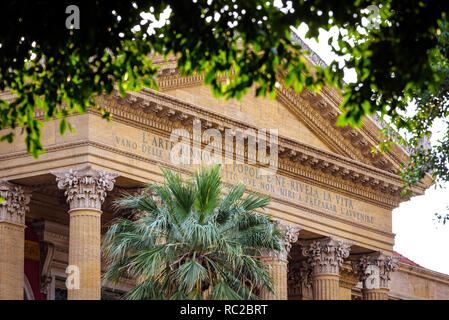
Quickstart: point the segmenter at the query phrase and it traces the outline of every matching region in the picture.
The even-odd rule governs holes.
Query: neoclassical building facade
[[[107,268],[101,256],[101,239],[113,218],[127,213],[114,207],[113,202],[124,193],[140,193],[147,183],[162,182],[161,165],[188,175],[195,166],[171,162],[170,153],[176,143],[171,137],[173,131],[180,128],[192,134],[194,121],[201,122],[201,130],[214,129],[225,136],[230,132],[264,129],[279,129],[277,172],[271,175],[260,175],[261,164],[242,161],[248,157],[248,147],[239,154],[233,148],[225,151],[225,157],[235,160],[221,166],[222,179],[227,185],[243,180],[249,191],[269,194],[273,199],[265,212],[277,219],[286,236],[285,253],[277,255],[268,253],[264,260],[275,282],[275,293],[262,292],[261,298],[298,300],[317,299],[449,299],[449,276],[423,268],[394,252],[394,235],[392,231],[392,210],[409,197],[401,197],[400,163],[408,159],[407,151],[396,145],[386,154],[372,155],[371,148],[378,144],[380,125],[376,119],[367,117],[361,129],[335,127],[342,97],[338,91],[325,86],[319,94],[306,91],[297,94],[292,88],[279,86],[276,99],[255,98],[253,90],[238,101],[215,99],[200,75],[181,77],[176,68],[176,59],[154,59],[161,67],[158,78],[160,91],[145,90],[129,93],[124,99],[118,95],[97,97],[98,105],[113,114],[110,122],[103,120],[99,111],[91,109],[84,114],[72,114],[68,119],[77,133],[59,136],[58,119],[47,122],[42,130],[42,138],[46,153],[35,159],[26,152],[24,136],[18,128],[15,143],[0,143],[0,194],[5,200],[0,206],[0,299],[116,299],[135,284],[133,279],[114,287],[101,281],[101,275]],[[413,188],[412,196],[421,195],[433,182],[427,177]],[[79,288],[67,287],[66,278],[79,270]],[[307,57],[311,63],[323,63],[316,54]],[[11,94],[5,92],[0,94],[0,99],[12,99]],[[248,143],[250,137],[244,136],[244,143]],[[267,153],[274,151],[267,145]]]

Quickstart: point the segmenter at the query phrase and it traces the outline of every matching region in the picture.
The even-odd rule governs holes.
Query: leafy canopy
[[[73,130],[64,118],[69,114],[95,106],[95,97],[104,93],[110,94],[116,85],[123,96],[129,90],[139,90],[144,86],[156,89],[157,67],[152,64],[154,54],[174,54],[179,57],[178,67],[182,75],[202,74],[216,97],[239,98],[255,85],[257,95],[275,96],[281,70],[286,87],[291,85],[299,92],[304,89],[319,90],[325,83],[343,89],[342,115],[338,119],[338,125],[361,125],[364,115],[378,112],[389,117],[394,125],[408,107],[408,101],[426,93],[437,95],[444,71],[435,65],[437,57],[447,58],[447,50],[442,50],[436,35],[440,34],[449,9],[446,1],[383,0],[379,1],[348,0],[332,1],[325,0],[305,1],[220,0],[164,1],[137,0],[132,2],[108,0],[104,1],[14,1],[3,4],[0,13],[0,29],[8,31],[0,33],[0,91],[9,88],[16,97],[13,102],[0,101],[0,129],[23,126],[26,131],[26,149],[36,157],[44,151],[40,140],[42,123],[53,118],[61,118],[60,131]],[[341,56],[349,55],[345,67],[354,68],[357,74],[357,82],[347,84],[343,82],[343,66],[335,62],[326,68],[308,66],[303,56],[304,52],[299,43],[292,41],[290,27],[297,27],[303,22],[310,28],[306,37],[317,37],[320,28],[328,30],[335,25],[340,32],[332,42],[334,52]],[[75,4],[79,7],[81,21],[79,30],[69,30],[65,28],[66,6]],[[372,17],[373,12],[365,9],[371,5],[377,5],[380,19],[379,28],[365,28],[362,17]],[[151,24],[152,20],[158,19],[169,6],[167,23],[155,29]],[[441,119],[446,112],[440,111],[438,103],[434,108],[436,116],[428,119]],[[7,131],[0,139],[12,142],[15,133]],[[411,119],[405,127],[412,130],[417,119]],[[34,117],[37,109],[44,113],[43,117]],[[413,173],[419,178],[423,174],[414,169]],[[438,169],[435,176],[447,180],[447,175],[438,176]],[[445,148],[448,140],[446,136],[441,147]],[[415,139],[408,142],[416,147],[417,143]],[[142,15],[142,12],[151,12],[153,16]],[[418,163],[420,169],[424,168],[425,163]]]
[[[269,202],[269,196],[250,194],[244,197],[245,184],[234,184],[223,197],[223,188],[219,173],[220,165],[209,168],[203,168],[195,173],[189,180],[184,181],[180,174],[162,168],[165,180],[164,185],[148,185],[148,194],[141,196],[128,196],[118,201],[118,207],[132,210],[139,218],[134,220],[121,218],[113,222],[104,239],[104,252],[110,268],[104,276],[105,280],[115,283],[125,278],[137,279],[140,283],[125,294],[126,299],[257,299],[257,293],[261,290],[272,290],[272,280],[260,259],[270,251],[278,252],[284,250],[282,244],[283,234],[270,217],[254,212],[265,207]],[[149,193],[154,193],[160,201],[156,202]]]
[[[435,37],[437,44],[435,48],[430,51],[429,55],[432,71],[440,77],[433,90],[428,88],[419,88],[412,96],[411,101],[403,101],[401,105],[402,111],[406,111],[393,116],[382,132],[386,139],[380,144],[379,148],[388,149],[393,142],[406,146],[410,146],[415,148],[411,154],[410,160],[405,166],[401,174],[406,187],[410,187],[422,179],[426,173],[431,173],[437,182],[449,181],[449,74],[449,63],[448,59],[449,45],[449,23],[445,20],[440,26]],[[423,137],[431,137],[436,127],[441,138],[431,148],[425,144]],[[399,130],[403,135],[395,134]]]

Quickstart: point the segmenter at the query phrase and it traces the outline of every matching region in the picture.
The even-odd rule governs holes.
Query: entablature
[[[291,176],[297,176],[317,181],[321,185],[332,186],[374,201],[380,202],[391,209],[408,199],[400,196],[402,189],[402,182],[399,176],[363,163],[301,142],[284,136],[279,136],[279,169],[281,173]],[[122,120],[134,126],[151,127],[168,137],[174,128],[174,124],[183,125],[186,129],[196,119],[201,120],[205,128],[215,128],[222,133],[226,130],[243,130],[252,129],[256,132],[258,128],[238,120],[232,119],[200,106],[192,104],[166,94],[148,90],[144,90],[137,93],[129,93],[124,100],[117,93],[112,97],[103,97],[98,100],[100,106],[111,111],[115,120]],[[424,194],[425,187],[423,183],[419,183],[413,190],[412,195]]]

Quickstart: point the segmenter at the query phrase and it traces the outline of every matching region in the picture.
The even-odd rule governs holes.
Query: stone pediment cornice
[[[400,197],[402,182],[398,175],[377,168],[335,153],[324,150],[284,136],[279,136],[279,169],[293,177],[306,174],[308,178],[314,173],[319,179],[323,185],[327,184],[336,186],[337,181],[341,181],[340,185],[346,185],[346,190],[363,196],[376,195],[376,200],[381,202],[381,198],[389,198],[389,202],[393,207],[408,198]],[[148,126],[148,117],[160,119],[154,122],[154,127],[160,131],[169,134],[173,128],[173,124],[177,122],[190,126],[194,119],[200,119],[206,128],[215,128],[222,132],[227,129],[234,130],[238,129],[243,130],[252,129],[257,131],[258,128],[203,107],[183,101],[167,94],[145,89],[139,92],[130,92],[125,99],[121,99],[117,93],[114,98],[119,105],[116,105],[105,100],[100,106],[110,109],[115,116],[128,117],[135,122],[141,119]],[[425,185],[420,182],[413,190],[412,195],[424,194]],[[129,105],[128,112],[118,106]],[[126,115],[129,111],[135,114]]]
[[[362,128],[354,129],[349,126],[341,127],[336,127],[336,119],[340,113],[339,106],[343,100],[341,95],[337,89],[325,86],[319,94],[304,90],[300,95],[292,88],[285,88],[282,84],[277,90],[276,99],[283,103],[288,108],[311,130],[334,151],[340,154],[389,172],[398,173],[400,169],[400,164],[408,161],[409,154],[398,145],[393,145],[391,150],[381,154],[373,154],[371,150],[380,143],[380,126],[370,117],[366,115]],[[196,75],[181,77],[177,69],[177,60],[172,57],[165,61],[160,59],[155,61],[155,64],[160,64],[161,68],[158,73],[158,80],[159,90],[163,91],[186,87],[203,85],[204,75]],[[425,181],[430,186],[431,182],[428,176]],[[309,63],[317,64],[313,60]]]
[[[366,116],[362,128],[360,128],[360,133],[374,145],[379,145],[379,130],[383,127],[375,118],[377,117],[375,116]],[[299,35],[293,27],[291,30],[291,34],[294,41],[299,42],[303,48],[310,52],[306,57],[310,65],[317,65],[325,68],[328,66],[320,56],[313,50],[307,44]],[[382,155],[389,160],[394,166],[397,169],[400,163],[408,161],[408,152],[398,145],[393,145],[391,150]],[[336,88],[324,87],[320,94],[324,96],[331,101],[333,106],[338,108],[338,106],[344,101],[340,93]],[[380,163],[380,165],[384,165],[384,163]],[[391,169],[394,173],[394,169]],[[345,130],[347,129],[339,128]]]
[[[342,96],[337,89],[325,86],[319,94],[307,91],[298,94],[291,88],[286,88],[281,85],[277,91],[277,99],[299,118],[302,122],[334,151],[339,154],[388,172],[395,174],[399,173],[400,164],[408,161],[408,154],[401,146],[393,145],[391,151],[375,155],[371,154],[372,148],[379,144],[379,134],[380,126],[369,116],[365,117],[363,126],[358,129],[348,127],[337,127],[335,123],[340,111],[338,107],[342,101]],[[158,73],[158,85],[161,92],[173,89],[203,85],[204,76],[199,74],[185,77],[181,77],[177,68],[177,59],[171,55],[166,61],[163,57],[154,56],[153,63],[162,66]],[[428,188],[433,182],[431,176],[427,174],[422,184],[418,188]],[[7,90],[1,93],[1,99],[11,100],[12,96]],[[307,57],[312,64],[317,64],[316,60],[312,61]]]
[[[381,154],[373,155],[371,151],[375,147],[380,143],[379,135],[381,128],[368,115],[364,119],[363,127],[356,129],[349,126],[341,127],[336,127],[336,120],[340,113],[338,106],[343,102],[341,96],[334,88],[324,87],[319,94],[308,91],[303,91],[299,96],[305,100],[321,119],[314,121],[321,125],[324,119],[324,127],[331,139],[330,146],[335,145],[340,140],[343,147],[339,150],[341,154],[346,154],[352,158],[374,166],[380,169],[394,173],[398,172],[400,168],[400,163],[408,161],[408,154],[400,147],[396,145],[392,145],[392,150]],[[302,107],[297,105],[297,94],[292,88],[288,89],[282,88],[283,94],[290,95],[290,101],[286,103],[293,108]],[[308,114],[309,121],[313,118]]]

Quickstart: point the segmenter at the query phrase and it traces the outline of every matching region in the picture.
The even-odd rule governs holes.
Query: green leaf
[[[62,136],[65,132],[67,128],[67,123],[65,119],[63,119],[60,121],[59,128],[60,133]]]

